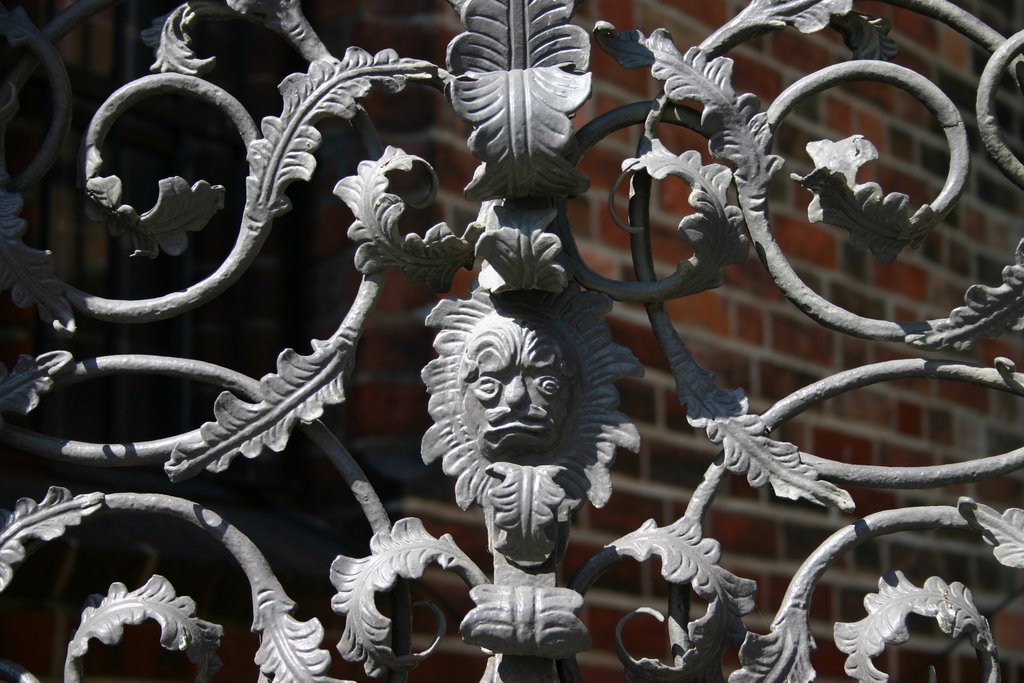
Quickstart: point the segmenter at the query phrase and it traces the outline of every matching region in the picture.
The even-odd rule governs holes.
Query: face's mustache
[[[484,416],[488,424],[497,427],[507,422],[512,423],[518,423],[522,420],[526,420],[532,422],[538,422],[546,420],[548,416],[548,411],[544,408],[535,404],[530,404],[525,412],[521,410],[515,412],[510,406],[499,406],[484,410]]]

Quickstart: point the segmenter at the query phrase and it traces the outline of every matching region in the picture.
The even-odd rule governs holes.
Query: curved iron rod
[[[935,201],[943,211],[948,211],[964,189],[969,161],[969,148],[965,126],[958,111],[946,95],[933,84],[909,69],[884,62],[859,60],[828,67],[799,81],[785,90],[767,111],[767,121],[774,132],[786,114],[800,99],[840,83],[855,79],[878,81],[902,88],[923,103],[936,117],[945,130],[951,153],[950,167],[945,186]],[[848,335],[880,341],[903,341],[907,335],[927,332],[939,321],[899,322],[868,318],[853,313],[827,300],[805,284],[785,257],[772,232],[767,213],[746,206],[744,210],[748,227],[759,256],[784,294],[804,313],[820,324]],[[741,204],[747,203],[741,192]]]
[[[0,659],[0,679],[6,683],[39,683],[39,679],[26,669],[17,663],[8,660]]]
[[[70,130],[72,109],[72,91],[68,75],[61,58],[53,44],[41,33],[33,27],[24,33],[28,35],[24,39],[34,57],[43,67],[50,85],[52,100],[52,111],[50,124],[38,152],[21,173],[10,181],[9,186],[10,191],[17,192],[37,182],[49,169],[56,159],[62,144]],[[4,90],[12,100],[16,98],[21,84],[9,80]],[[0,179],[7,175],[6,160],[0,160]],[[0,134],[6,135],[5,127],[0,126]],[[5,106],[13,104],[12,101],[0,105]],[[0,152],[4,143],[0,142]]]
[[[105,496],[105,505],[112,511],[162,515],[179,519],[207,533],[231,554],[246,577],[250,585],[253,614],[253,632],[262,632],[266,626],[262,621],[259,604],[261,597],[268,593],[276,594],[286,615],[294,606],[266,559],[257,546],[244,534],[213,511],[187,499],[159,494],[137,493],[112,493]],[[314,683],[345,683],[336,679],[317,675]]]
[[[766,427],[771,431],[815,404],[851,390],[882,382],[901,379],[922,378],[967,382],[988,388],[1024,396],[1024,374],[967,363],[918,359],[904,359],[878,363],[842,372],[803,388],[779,401],[761,415]],[[888,489],[907,489],[926,488],[978,481],[1013,471],[1024,465],[1024,447],[1007,453],[960,463],[933,466],[907,467],[878,466],[842,463],[804,452],[800,457],[816,469],[822,477],[837,483]]]
[[[874,538],[903,531],[922,530],[939,528],[970,532],[976,532],[954,506],[927,506],[883,511],[869,515],[846,526],[833,534],[815,549],[799,568],[790,583],[772,625],[773,629],[791,615],[801,620],[799,627],[809,632],[808,611],[810,607],[812,593],[817,583],[835,560],[846,552]],[[982,667],[982,681],[993,683],[999,680],[999,672],[992,658],[978,656]]]

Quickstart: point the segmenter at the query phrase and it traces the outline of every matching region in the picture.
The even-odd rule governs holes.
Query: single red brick
[[[896,427],[899,432],[915,436],[921,436],[923,433],[923,423],[924,419],[922,409],[919,405],[901,401],[897,405]]]
[[[881,116],[862,106],[857,108],[855,128],[875,146],[883,159],[887,152],[887,127]],[[888,86],[883,86],[879,84],[860,84],[861,86],[870,85],[876,85],[881,86],[872,90],[880,100],[879,107],[891,107],[891,97],[887,101],[883,93],[891,93]],[[876,165],[869,164],[861,171],[876,172]],[[883,185],[883,190],[892,191],[887,188]],[[865,176],[864,180],[869,179]]]
[[[588,150],[581,160],[578,167],[581,172],[590,178],[592,188],[604,191],[610,190],[621,171],[621,166],[624,159],[620,153],[608,150],[605,146],[599,144]],[[628,183],[623,183],[624,186],[628,187]]]
[[[948,381],[940,381],[938,385],[938,394],[940,398],[957,403],[981,413],[986,413],[989,408],[989,390],[983,387],[962,382]]]
[[[348,387],[347,414],[347,421],[351,429],[358,429],[360,433],[369,434],[416,437],[420,436],[431,423],[427,410],[427,393],[421,385],[389,384],[374,383]]]
[[[667,485],[695,488],[701,483],[708,468],[715,459],[715,452],[677,443],[671,443],[652,436],[644,440],[650,456],[650,477],[654,480]],[[673,511],[673,516],[678,517],[685,513],[685,507]]]
[[[849,104],[835,97],[827,97],[825,100],[825,123],[830,127],[839,133],[839,137],[846,137],[855,133],[853,121],[853,112]]]
[[[889,264],[875,263],[875,272],[874,283],[881,288],[917,300],[923,300],[928,296],[929,280],[929,272],[922,267],[909,263],[897,261]]]
[[[793,368],[762,360],[760,363],[762,392],[767,396],[775,398],[781,398],[817,380],[818,376],[800,369]]]
[[[734,62],[733,75],[733,84],[737,92],[751,92],[755,94],[763,101],[769,101],[777,96],[782,90],[782,78],[778,71],[770,67],[763,61],[757,58],[735,53],[730,54]]]
[[[881,511],[896,509],[899,505],[899,499],[893,492],[879,489],[844,486],[855,502],[857,516],[863,516]]]
[[[934,52],[938,47],[938,28],[940,24],[918,13],[900,9],[894,12],[892,21],[894,30],[898,33],[905,34],[907,38],[930,51]]]
[[[880,461],[884,466],[903,467],[915,467],[930,466],[936,464],[933,454],[929,452],[888,444],[881,445]]]
[[[603,50],[596,49],[591,52],[591,68],[596,78],[600,78],[604,83],[611,83],[632,93],[637,94],[639,99],[645,93],[650,82],[650,73],[644,69],[630,69],[622,67],[614,58]],[[614,23],[619,30],[628,30],[631,24],[623,23]],[[616,3],[628,7],[630,3]]]
[[[762,310],[758,307],[736,302],[734,309],[734,316],[732,333],[740,338],[755,344],[763,344],[764,336],[764,323]]]
[[[589,512],[589,522],[592,527],[607,532],[628,533],[637,529],[649,519],[655,519],[660,525],[665,521],[661,519],[663,506],[660,500],[642,497],[633,493],[627,493],[620,490],[614,490],[609,502],[602,508],[592,508]],[[622,454],[626,457],[634,456]]]
[[[723,335],[728,334],[729,324],[727,304],[719,293],[712,291],[707,291],[687,298],[670,300],[665,307],[674,322],[698,326],[702,329]]]
[[[726,3],[707,2],[703,0],[682,0],[678,3],[681,10],[698,21],[709,27],[718,27],[725,23],[729,17]]]
[[[874,443],[870,440],[827,428],[818,427],[813,429],[813,444],[814,454],[827,459],[847,463],[867,465],[872,464],[874,459]]]
[[[741,263],[728,266],[722,270],[725,283],[756,295],[760,300],[781,300],[783,295],[764,266],[757,259],[752,257]]]
[[[830,365],[834,359],[835,337],[834,333],[811,322],[783,315],[774,314],[770,316],[772,333],[772,345],[774,349],[787,354],[824,365]]]
[[[689,259],[693,254],[693,249],[681,239],[676,225],[669,229],[655,229],[650,232],[651,250],[656,262],[669,264],[674,272],[676,264]]]
[[[838,263],[838,257],[836,239],[830,229],[820,225],[810,224],[803,220],[797,220],[784,216],[775,216],[772,221],[773,233],[788,258],[802,259],[827,268],[835,268]]]
[[[822,69],[832,64],[833,59],[829,51],[807,36],[796,31],[777,31],[771,35],[772,56],[789,66],[798,68],[803,73],[808,73]]]
[[[708,517],[710,524],[710,536],[720,542],[724,550],[746,555],[755,555],[766,559],[778,557],[778,522],[767,516],[752,516],[712,509]]]

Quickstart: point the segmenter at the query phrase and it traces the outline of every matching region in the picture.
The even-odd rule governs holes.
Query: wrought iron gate
[[[775,136],[790,111],[826,90],[853,81],[881,82],[913,96],[931,115],[948,143],[949,174],[938,196],[912,211],[908,196],[857,180],[858,169],[879,154],[864,136],[810,142],[814,170],[791,179],[814,195],[806,218],[847,229],[850,243],[886,263],[922,243],[958,204],[968,180],[972,141],[961,111],[940,87],[891,60],[897,51],[884,21],[854,11],[851,0],[756,0],[695,47],[678,46],[664,29],[647,36],[598,22],[592,40],[626,69],[648,69],[660,88],[655,99],[615,108],[575,128],[572,118],[591,95],[590,34],[572,22],[573,0],[448,0],[466,29],[449,43],[445,65],[351,46],[341,55],[330,54],[295,0],[193,0],[166,14],[144,38],[157,54],[151,75],[131,81],[108,97],[89,123],[81,149],[80,179],[89,207],[143,256],[180,255],[224,204],[225,187],[173,177],[160,180],[157,204],[146,212],[124,203],[124,180],[109,173],[103,146],[119,119],[151,97],[178,93],[213,106],[230,120],[247,149],[244,206],[236,243],[214,272],[184,289],[141,300],[100,298],[55,277],[51,253],[29,246],[22,199],[53,166],[67,135],[73,105],[70,80],[53,41],[117,0],[78,0],[41,28],[20,7],[0,10],[0,31],[16,60],[0,93],[0,131],[18,114],[18,94],[36,68],[44,73],[54,100],[46,136],[34,159],[16,172],[0,166],[0,285],[62,335],[74,335],[76,316],[120,324],[154,323],[200,308],[224,293],[253,265],[276,219],[292,210],[288,187],[313,179],[322,120],[349,121],[366,149],[356,173],[337,182],[333,192],[356,217],[348,229],[362,281],[342,325],[307,354],[285,349],[274,372],[257,381],[221,365],[183,358],[126,354],[77,359],[61,350],[20,357],[0,378],[0,409],[26,415],[50,394],[76,383],[121,374],[169,376],[207,383],[223,390],[212,406],[213,420],[183,434],[149,441],[91,443],[50,436],[13,423],[0,428],[0,443],[35,456],[100,467],[160,465],[172,483],[227,470],[235,459],[283,451],[296,430],[302,430],[338,467],[373,531],[369,556],[339,556],[324,570],[337,590],[330,607],[345,621],[338,652],[373,676],[399,681],[434,649],[411,652],[409,583],[435,564],[462,577],[474,605],[459,624],[461,638],[487,656],[486,681],[583,681],[576,657],[591,647],[591,633],[578,614],[593,583],[618,561],[659,559],[667,591],[671,660],[635,659],[618,643],[628,681],[722,680],[723,652],[738,645],[740,666],[728,675],[731,683],[811,679],[810,597],[824,571],[851,549],[883,534],[937,528],[961,531],[993,547],[996,562],[1024,568],[1024,511],[994,509],[972,499],[845,517],[796,570],[768,633],[746,630],[757,585],[720,564],[722,549],[702,524],[729,473],[787,499],[854,513],[854,499],[844,487],[924,489],[1005,476],[1024,465],[1024,449],[954,464],[914,467],[853,465],[819,457],[771,435],[774,429],[812,406],[870,384],[912,378],[968,383],[1012,394],[1024,394],[1023,377],[1005,357],[988,366],[928,356],[857,366],[806,386],[761,412],[752,411],[743,389],[722,389],[691,354],[666,311],[665,301],[708,291],[754,247],[778,289],[806,316],[841,335],[902,344],[910,351],[955,350],[1024,327],[1024,240],[996,286],[972,285],[963,304],[941,319],[903,322],[860,316],[823,297],[801,279],[772,234],[770,185],[783,171]],[[342,403],[356,350],[391,268],[446,293],[457,271],[480,269],[470,295],[440,300],[426,318],[438,356],[422,369],[433,424],[422,437],[422,461],[451,477],[458,506],[481,508],[494,567],[481,568],[447,535],[433,536],[417,518],[392,519],[358,464],[320,419],[326,407]],[[605,547],[565,583],[558,580],[575,512],[613,497],[611,471],[618,449],[638,450],[641,433],[620,407],[616,382],[644,371],[631,349],[612,341],[605,317],[614,301],[643,304],[690,425],[719,448],[680,518],[662,527],[652,520]],[[130,512],[166,516],[205,531],[234,557],[251,586],[256,663],[267,681],[327,681],[331,658],[319,620],[303,620],[258,547],[214,510],[164,493],[79,493],[55,486],[38,501],[24,497],[0,517],[0,589],[5,588],[32,548],[96,517]],[[437,88],[472,130],[467,143],[480,163],[464,195],[479,210],[473,222],[405,234],[397,226],[408,201],[389,187],[395,172],[431,168],[427,161],[381,142],[362,103],[374,89],[397,90]],[[896,570],[883,576],[862,621],[834,624],[847,674],[860,680],[886,680],[871,659],[908,638],[905,622],[912,613],[935,618],[944,634],[971,639],[986,681],[1000,678],[996,647],[989,624],[963,584],[933,577],[918,586]],[[157,574],[139,588],[116,583],[90,600],[66,650],[65,681],[83,678],[82,658],[94,642],[117,644],[125,626],[156,619],[164,648],[183,651],[204,679],[216,671],[221,628],[197,615],[195,603]],[[309,66],[281,82],[282,112],[257,122],[236,97],[204,78],[213,61],[193,52],[191,33],[202,21],[261,22],[294,48]],[[616,226],[629,235],[635,277],[617,282],[592,270],[577,248],[565,202],[589,188],[578,162],[601,140],[629,126],[640,128],[635,155],[623,161],[620,183],[629,182],[628,216],[619,215],[613,187],[608,206]],[[974,16],[943,0],[887,0],[961,33],[988,52],[975,101],[978,138],[1006,178],[1024,188],[1024,169],[1005,138],[994,107],[1003,78],[1019,78],[1024,31],[1005,38]],[[832,29],[842,36],[854,58],[807,74],[766,105],[733,86],[730,50],[746,40],[787,27],[806,33]],[[652,184],[673,177],[688,184],[691,211],[678,226],[691,255],[662,278],[655,270],[649,225]],[[682,126],[706,138],[711,160],[699,150],[673,151],[658,137],[667,126]],[[34,681],[12,653],[0,652],[0,679]],[[708,605],[702,615],[691,614],[691,591]],[[388,616],[374,602],[380,592],[392,594]],[[444,617],[438,609],[437,644],[445,632]]]

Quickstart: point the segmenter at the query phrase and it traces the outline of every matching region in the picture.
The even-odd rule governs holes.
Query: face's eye
[[[497,397],[501,388],[501,384],[494,377],[483,376],[472,386],[472,390],[479,400],[484,401],[491,401]]]
[[[537,379],[537,386],[543,395],[552,396],[558,392],[561,386],[559,380],[552,376],[544,376]]]

